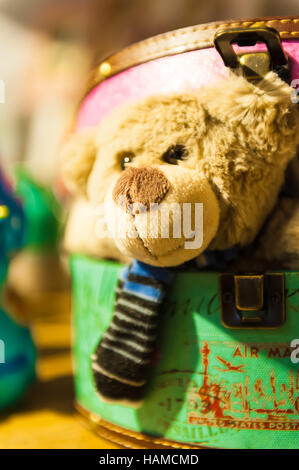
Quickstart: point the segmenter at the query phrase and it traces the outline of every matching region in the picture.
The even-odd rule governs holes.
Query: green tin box
[[[161,320],[156,363],[152,366],[151,377],[145,401],[139,409],[103,403],[97,394],[93,385],[90,357],[111,320],[118,275],[123,266],[113,262],[97,260],[75,254],[71,260],[73,287],[73,308],[74,360],[76,398],[80,411],[102,427],[103,434],[123,444],[125,436],[131,436],[135,443],[142,441],[163,446],[183,447],[248,448],[298,448],[299,439],[299,365],[296,361],[296,352],[291,346],[291,341],[299,337],[298,317],[299,311],[299,272],[286,272],[280,275],[284,280],[283,290],[285,310],[285,318],[278,328],[232,328],[224,325],[220,307],[221,299],[219,284],[220,274],[213,272],[177,272],[169,292]]]

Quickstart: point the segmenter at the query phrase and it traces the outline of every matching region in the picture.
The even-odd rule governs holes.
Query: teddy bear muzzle
[[[164,198],[170,188],[170,184],[167,178],[159,169],[152,167],[131,167],[124,171],[124,172],[118,180],[113,190],[113,199],[116,204],[124,209],[129,213],[135,215],[150,210],[151,204],[159,204]]]
[[[109,231],[118,247],[130,257],[157,266],[174,266],[197,256],[207,247],[217,231],[219,222],[219,206],[216,195],[207,179],[197,171],[175,165],[162,165],[158,167],[130,167],[121,174],[108,193],[105,202],[105,218]]]

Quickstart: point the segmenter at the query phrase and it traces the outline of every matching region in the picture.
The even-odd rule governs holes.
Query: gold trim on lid
[[[299,16],[283,17],[275,17],[257,18],[242,20],[219,21],[180,29],[155,36],[129,46],[122,50],[98,63],[92,71],[88,82],[86,92],[83,98],[95,87],[103,81],[120,72],[132,67],[158,58],[204,48],[213,47],[213,39],[215,34],[219,29],[240,27],[241,28],[272,27],[278,31],[282,39],[299,39]]]

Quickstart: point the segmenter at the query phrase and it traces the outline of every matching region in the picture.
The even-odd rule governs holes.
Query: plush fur
[[[84,194],[89,175],[95,160],[97,151],[96,142],[96,129],[91,128],[72,135],[72,138],[66,142],[63,148],[61,163],[61,169],[66,186],[68,187],[72,194]]]
[[[94,208],[84,197],[77,197],[74,202],[71,208],[64,236],[64,246],[67,251],[71,253],[82,253],[91,256],[115,260],[124,263],[129,262],[129,257],[125,256],[116,246],[108,231],[107,225],[105,220],[103,207]]]
[[[292,103],[290,97],[292,89],[271,71],[256,85],[232,73],[227,79],[220,80],[217,85],[179,94],[154,96],[134,104],[115,110],[97,127],[75,134],[63,152],[63,172],[66,184],[74,194],[80,193],[95,209],[105,202],[106,208],[106,221],[115,244],[123,255],[157,266],[169,266],[178,265],[201,254],[207,248],[214,250],[226,250],[235,245],[246,246],[254,240],[274,209],[284,180],[286,167],[294,156],[299,142],[299,107]],[[147,221],[147,211],[130,211],[119,205],[114,197],[116,193],[132,203],[143,201],[146,206],[156,200],[167,204],[203,203],[204,227],[203,245],[197,249],[184,249],[186,237],[174,238],[170,226],[170,238],[162,238],[162,222],[158,222],[158,239],[149,236]],[[184,147],[184,155],[177,165],[170,164],[163,160],[168,149],[178,145]],[[282,241],[299,233],[291,227],[297,227],[296,210],[287,212],[294,221],[284,225],[279,232]],[[75,224],[72,216],[66,234],[74,234],[74,238],[82,239],[82,232],[86,230],[86,224]],[[92,249],[88,250],[88,239],[81,248],[103,257],[101,239],[97,244],[90,234]],[[119,237],[115,227],[115,221],[127,228],[128,233],[137,232],[137,237]],[[269,254],[279,245],[278,237],[265,235]],[[158,180],[149,176],[148,170],[158,170],[165,177]],[[178,215],[175,209],[170,213],[170,223],[174,226]],[[123,171],[120,163],[128,156],[130,160]],[[298,241],[292,242],[292,249],[297,249]],[[152,181],[145,188],[141,181]],[[73,242],[68,244],[71,250],[77,244]],[[159,192],[162,183],[167,190]],[[136,169],[133,177],[132,168]]]
[[[268,223],[265,227],[261,234],[257,250],[255,254],[255,258],[273,269],[292,269],[297,270],[299,266],[299,203],[298,199],[285,198],[281,198],[274,211]]]

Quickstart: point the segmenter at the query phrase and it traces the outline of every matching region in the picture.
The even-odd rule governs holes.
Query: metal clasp
[[[215,35],[214,40],[215,47],[221,56],[225,65],[233,69],[241,69],[244,75],[247,79],[252,81],[259,80],[268,72],[272,70],[278,74],[282,80],[289,82],[290,75],[288,59],[283,50],[279,34],[274,28],[265,27],[263,28],[235,28],[218,31]],[[245,47],[254,46],[258,43],[264,43],[267,47],[267,51],[247,52],[236,54],[232,46],[236,44],[240,47]]]
[[[236,275],[228,273],[229,274],[220,274],[220,297],[221,315],[224,326],[231,328],[276,328],[282,325],[285,320],[285,305],[284,282],[284,275],[280,273],[254,274],[250,274]]]

